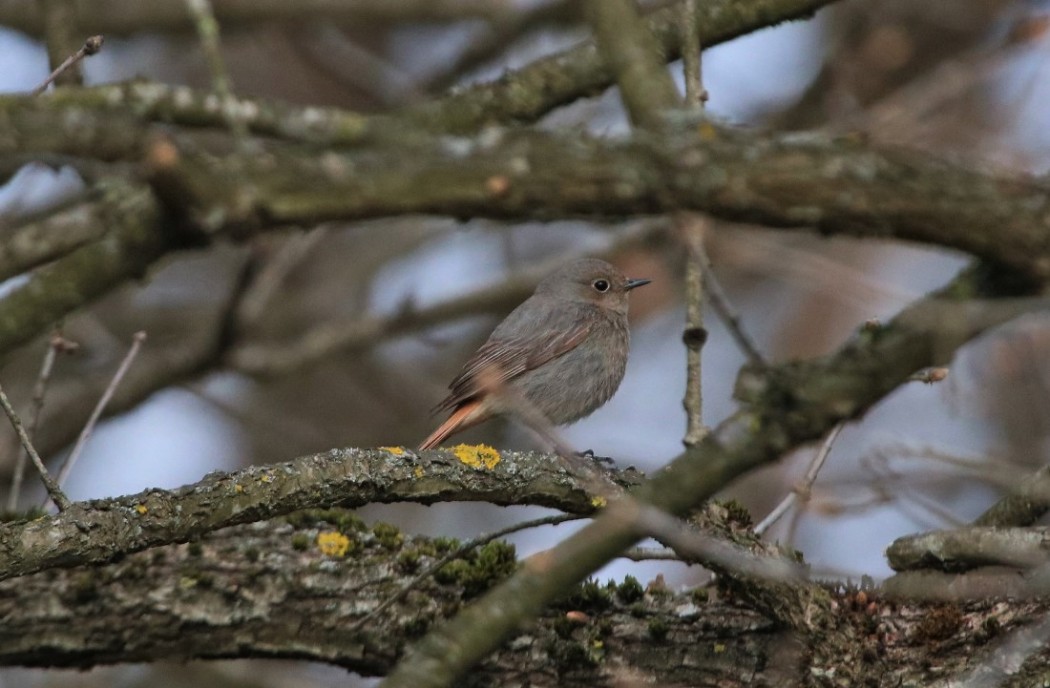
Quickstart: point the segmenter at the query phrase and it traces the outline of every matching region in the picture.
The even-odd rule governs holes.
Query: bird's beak
[[[641,286],[651,283],[651,279],[628,279],[625,288],[626,291],[629,291]]]

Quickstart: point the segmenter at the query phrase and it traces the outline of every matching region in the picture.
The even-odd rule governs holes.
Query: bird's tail
[[[484,416],[479,413],[480,402],[475,400],[467,402],[458,407],[443,423],[420,444],[419,450],[426,450],[434,448],[454,433],[477,424],[484,420]]]

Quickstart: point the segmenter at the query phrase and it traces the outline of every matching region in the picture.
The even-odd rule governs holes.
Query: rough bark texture
[[[193,542],[139,553],[105,566],[43,572],[0,583],[0,664],[54,667],[88,667],[106,663],[232,657],[282,657],[331,662],[368,676],[389,672],[407,644],[514,568],[513,548],[497,543],[449,566],[392,607],[357,627],[370,611],[453,544],[447,541],[408,537],[383,524],[367,525],[348,512],[332,510],[224,529]],[[811,653],[793,634],[739,602],[730,588],[714,588],[674,593],[628,581],[621,584],[588,583],[574,590],[470,675],[467,685],[607,686],[629,677],[666,686],[780,686],[810,683]],[[992,602],[922,605],[888,603],[854,589],[827,591],[854,640],[840,660],[860,663],[871,686],[924,686],[982,664],[1012,632],[1048,613],[1046,601],[1007,605]],[[1046,654],[1034,656],[1025,674],[1048,668]],[[346,551],[318,544],[346,537]]]

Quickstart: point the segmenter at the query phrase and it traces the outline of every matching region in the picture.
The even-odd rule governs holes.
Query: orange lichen
[[[143,504],[135,504],[134,509],[139,515],[144,515],[148,512],[148,508]]]
[[[406,450],[402,447],[396,446],[386,446],[378,448],[382,450],[386,451],[396,456],[402,456],[406,454]]]

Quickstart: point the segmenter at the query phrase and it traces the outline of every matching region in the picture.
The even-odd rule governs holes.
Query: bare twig
[[[243,142],[248,136],[248,128],[246,122],[237,116],[235,108],[236,102],[221,51],[220,38],[220,28],[212,7],[210,0],[185,0],[193,21],[211,72],[213,90],[223,103],[222,110],[224,119],[231,132]]]
[[[32,90],[31,95],[38,95],[44,92],[51,83],[69,69],[87,57],[96,54],[102,49],[104,42],[104,37],[101,35],[94,35],[85,40],[83,46],[71,55],[54,70],[42,83]]]
[[[707,222],[705,218],[694,214],[683,213],[678,215],[676,222],[683,240],[689,247],[685,279],[686,325],[683,335],[687,356],[687,368],[686,389],[683,403],[687,416],[687,427],[683,442],[687,447],[699,443],[709,431],[703,421],[702,364],[702,351],[707,335],[703,321],[704,282],[703,275],[704,269],[700,257],[703,251],[702,244]]]
[[[703,318],[704,284],[703,275],[704,267],[701,260],[703,239],[707,222],[702,216],[691,214],[680,214],[677,221],[684,242],[691,247],[686,260],[685,293],[687,323],[683,338],[687,351],[687,367],[686,390],[683,402],[687,415],[687,427],[683,442],[688,448],[700,442],[709,431],[703,421],[702,368],[702,349],[706,340]],[[702,81],[701,49],[697,16],[697,0],[686,0],[681,5],[681,36],[686,108],[703,109],[706,97]]]
[[[754,341],[743,327],[740,316],[734,310],[730,304],[724,290],[712,271],[711,264],[701,241],[695,245],[690,244],[688,248],[696,254],[701,265],[701,272],[704,282],[705,293],[710,304],[725,325],[730,334],[738,346],[745,355],[752,366],[762,369],[767,368],[768,364],[760,352]]]
[[[66,497],[57,483],[52,479],[39,455],[33,446],[20,420],[11,405],[5,392],[0,386],[0,404],[15,430],[25,450],[37,469],[48,493],[60,511],[67,509],[71,504],[70,500]]]
[[[636,562],[651,561],[675,561],[687,563],[692,563],[694,562],[684,560],[682,555],[669,548],[633,547],[623,552],[620,556],[621,558]]]
[[[307,232],[294,234],[278,246],[253,279],[246,285],[246,289],[235,310],[236,327],[243,330],[255,324],[285,281],[289,274],[316,245],[321,240],[327,236],[326,227],[322,226]]]
[[[708,99],[708,94],[703,85],[702,72],[702,60],[701,55],[702,49],[698,17],[698,0],[685,0],[682,4],[680,10],[682,15],[681,32],[683,71],[685,87],[685,100],[687,107],[702,109]]]
[[[54,363],[58,353],[74,352],[78,347],[76,343],[62,337],[61,333],[57,328],[50,338],[48,347],[33,391],[32,412],[27,433],[28,438],[33,441],[38,427],[46,393],[48,388]],[[16,509],[24,476],[25,463],[28,458],[28,454],[24,448],[20,448],[12,478],[7,504],[7,510],[13,513]]]
[[[100,399],[80,434],[73,448],[60,468],[58,475],[58,485],[64,484],[103,412],[124,377],[146,338],[146,332],[140,331],[133,336],[132,344]]]
[[[823,444],[812,460],[802,482],[794,487],[793,489],[768,516],[753,529],[756,534],[761,535],[780,519],[792,506],[797,501],[805,502],[809,500],[811,488],[816,479],[844,425],[840,423],[830,431]]]
[[[472,550],[499,538],[524,530],[547,525],[555,525],[585,518],[584,516],[569,514],[557,514],[515,524],[489,533],[478,536],[463,543],[457,548],[438,559],[412,579],[351,627],[349,633],[356,633],[368,622],[399,601],[412,590],[453,560],[463,557]]]

